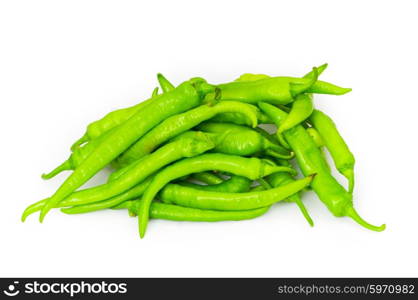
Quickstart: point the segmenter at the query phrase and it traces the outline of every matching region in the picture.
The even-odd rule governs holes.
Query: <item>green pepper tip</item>
[[[317,67],[313,67],[312,71],[310,72],[308,77],[304,77],[307,81],[304,83],[300,83],[290,82],[290,92],[293,98],[300,94],[306,91],[314,85],[318,79],[319,75],[318,69]]]
[[[42,223],[43,223],[43,221],[46,215],[50,210],[51,208],[49,204],[48,206],[47,202],[44,207],[42,209],[39,216],[39,222]]]
[[[383,225],[377,226],[373,225],[364,220],[357,212],[354,208],[355,207],[349,206],[346,212],[346,216],[350,217],[352,219],[360,225],[365,228],[373,231],[380,232],[385,230],[386,228],[386,224],[381,224]]]
[[[314,223],[305,206],[299,196],[297,196],[295,200],[292,202],[295,202],[299,208],[302,214],[311,227],[314,227]],[[296,193],[295,195],[297,195]]]
[[[45,180],[51,179],[63,171],[67,170],[71,170],[73,166],[70,160],[66,160],[60,165],[48,173],[45,173],[41,175],[41,178]]]

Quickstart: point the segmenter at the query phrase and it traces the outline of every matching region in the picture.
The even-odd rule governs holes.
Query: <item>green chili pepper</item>
[[[253,129],[243,126],[232,124],[205,122],[196,127],[204,132],[217,134],[216,141],[216,145],[213,151],[228,154],[246,156],[261,152],[265,153],[274,157],[289,159],[293,157],[293,153],[290,152],[276,143],[273,142],[257,131]]]
[[[195,184],[187,182],[182,182],[178,184],[188,187],[206,191],[223,192],[237,193],[244,192],[248,192],[250,188],[252,181],[247,178],[242,176],[232,175],[230,178],[218,184],[204,185]]]
[[[113,130],[110,130],[97,138],[80,147],[76,148],[71,154],[67,160],[47,174],[42,174],[42,179],[50,179],[54,177],[63,171],[68,170],[75,170],[94,150],[110,133]]]
[[[291,168],[277,166],[272,161],[264,159],[251,158],[215,153],[211,154],[206,154],[182,160],[167,167],[158,173],[142,197],[143,205],[141,209],[139,226],[140,232],[140,237],[144,236],[148,221],[149,207],[155,196],[161,188],[169,182],[177,178],[194,173],[211,170],[218,170],[246,177],[250,179],[257,179],[266,176],[275,172],[289,172],[295,174],[295,171]]]
[[[114,197],[101,201],[94,202],[85,204],[84,199],[80,199],[76,197],[69,197],[57,204],[56,208],[62,208],[61,210],[62,212],[74,214],[91,212],[108,208],[111,208],[125,201],[134,199],[140,197],[148,186],[151,181],[153,177],[151,176],[146,179],[137,185],[130,189]],[[28,216],[36,212],[41,210],[45,203],[47,199],[36,202],[27,208],[26,208],[21,218],[22,222],[24,222]]]
[[[312,112],[314,108],[312,99],[312,95],[306,94],[301,94],[296,97],[294,102],[292,104],[292,108],[286,120],[282,122],[281,126],[278,130],[279,134],[279,140],[286,148],[290,148],[289,147],[284,139],[282,138],[281,133],[301,123],[309,117]],[[242,76],[234,81],[253,81],[268,78],[270,78],[270,76],[262,74],[247,74],[243,74]],[[310,72],[303,77],[305,78],[314,78],[320,75],[327,68],[327,64],[324,64]]]
[[[182,186],[177,184],[171,184],[166,186],[160,193],[160,198],[163,202],[188,207],[204,209],[211,209],[224,211],[235,210],[241,210],[254,209],[269,206],[275,203],[283,200],[309,185],[314,176],[310,176],[279,187],[260,192],[238,193],[227,193],[204,191]],[[144,195],[145,196],[148,190],[148,188]],[[152,182],[149,187],[151,189]]]
[[[74,214],[85,213],[115,207],[123,202],[137,198],[141,196],[147,188],[153,177],[153,175],[131,189],[107,200],[84,204],[80,204],[80,201],[75,201],[69,202],[65,200],[60,203],[60,207],[65,207],[67,208],[62,208],[61,211],[68,214]],[[232,175],[232,177],[224,182],[212,185],[205,186],[183,182],[180,184],[187,186],[203,190],[225,192],[244,192],[248,191],[251,181],[244,177]],[[39,205],[32,207],[22,218],[22,222],[26,218],[28,214],[32,213],[40,209],[43,205]]]
[[[77,189],[118,156],[147,132],[163,120],[173,115],[183,112],[200,104],[206,93],[213,91],[213,87],[202,81],[191,84],[188,81],[182,84],[174,90],[156,97],[152,102],[137,112],[125,122],[121,124],[99,145],[95,149],[67,179],[50,199],[46,203],[41,211],[40,218],[41,222],[49,210]]]
[[[212,118],[212,120],[220,122],[225,122],[232,123],[240,125],[245,125],[252,126],[253,122],[252,118],[249,118],[244,114],[237,112],[225,112],[223,113],[219,113]],[[171,91],[174,87],[162,74],[158,74],[158,80],[164,92]],[[259,123],[268,123],[268,118],[263,114],[257,110],[257,118],[259,121]]]
[[[154,97],[158,96],[158,86],[153,90],[151,98],[145,101],[139,103],[133,106],[121,109],[116,110],[109,113],[99,120],[95,121],[88,125],[85,134],[79,139],[71,145],[71,151],[75,151],[83,144],[95,140],[127,120],[138,111],[140,110],[150,103]]]
[[[352,203],[352,195],[345,190],[335,179],[329,171],[327,164],[318,148],[312,139],[306,131],[300,124],[282,133],[295,153],[298,163],[302,171],[305,176],[311,174],[316,173],[317,175],[313,181],[311,186],[321,200],[336,217],[348,216],[365,228],[376,231],[381,231],[385,229],[385,225],[377,226],[371,225],[361,218],[355,210]],[[259,103],[259,107],[272,119],[278,127],[282,121],[286,119],[287,114],[276,107],[267,103]]]
[[[171,138],[181,133],[194,127],[202,122],[211,118],[221,112],[238,112],[246,115],[252,122],[253,127],[257,126],[257,117],[256,112],[258,109],[254,106],[240,102],[228,101],[223,101],[212,106],[210,105],[202,105],[196,108],[181,114],[175,115],[165,120],[146,134],[118,158],[116,162],[120,166],[124,166],[151,152],[161,144]]]
[[[252,210],[236,211],[227,211],[205,210],[197,209],[162,203],[155,202],[151,204],[150,211],[150,217],[154,219],[161,219],[177,221],[195,221],[204,222],[229,221],[235,221],[251,219],[255,218],[264,214],[268,211],[270,207],[264,207]],[[141,203],[141,201],[127,201],[117,208],[128,208],[131,212],[133,216],[138,213],[138,202]]]
[[[280,140],[284,146],[289,147],[285,141],[281,136],[283,132],[301,123],[307,119],[312,113],[314,108],[313,104],[312,95],[308,94],[301,94],[296,97],[292,105],[292,108],[288,116],[280,125],[277,131]]]
[[[295,96],[306,91],[315,84],[317,78],[308,78],[276,77],[269,78],[253,81],[236,81],[224,84],[217,85],[221,92],[220,99],[231,100],[236,100],[254,104],[258,103],[260,101],[265,101],[276,104],[286,104],[292,102]]]
[[[214,146],[213,142],[204,134],[200,132],[197,132],[193,138],[187,138],[179,139],[160,148],[156,151],[146,157],[123,174],[120,177],[105,184],[75,192],[69,195],[68,198],[76,198],[82,204],[90,203],[107,199],[115,196],[131,188],[141,182],[146,178],[163,167],[175,161],[184,157],[192,157],[202,153],[213,148]]]
[[[348,179],[349,183],[349,192],[352,193],[354,188],[354,171],[355,159],[344,140],[341,136],[337,129],[335,124],[329,116],[322,112],[318,110],[314,110],[310,118],[310,121],[314,127],[319,133],[323,140],[326,147],[329,151],[332,157],[336,167],[338,171]]]
[[[238,81],[217,85],[221,92],[219,100],[237,100],[254,104],[263,101],[275,104],[287,104],[293,101],[295,96],[304,92],[309,93],[323,93],[339,95],[349,92],[352,89],[342,88],[326,82],[321,81],[317,81],[317,69],[314,68],[313,76],[305,78],[281,77],[273,77],[252,81]]]
[[[253,122],[252,118],[249,118],[244,114],[237,112],[226,112],[222,113],[219,113],[212,118],[212,120],[217,120],[220,122],[228,122],[237,124],[241,125],[245,125],[252,126]],[[161,88],[162,87],[164,86],[163,91],[166,92],[171,90],[175,87],[161,74],[158,74],[158,80],[160,84]],[[268,120],[266,116],[259,111],[257,109],[257,119],[258,119],[260,123],[267,123]]]

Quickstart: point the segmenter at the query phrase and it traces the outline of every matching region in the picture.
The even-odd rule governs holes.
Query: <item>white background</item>
[[[417,163],[418,62],[416,1],[102,1],[14,1],[0,1],[0,123],[1,137],[0,276],[418,276],[417,243]],[[205,223],[180,223],[152,220],[145,240],[138,239],[136,219],[128,217],[125,211],[109,211],[69,217],[57,211],[51,212],[41,226],[33,215],[23,225],[19,220],[21,212],[29,204],[52,194],[67,174],[46,182],[39,176],[67,157],[70,144],[83,133],[85,125],[112,110],[134,104],[148,97],[156,84],[156,73],[160,71],[176,84],[195,76],[202,76],[212,83],[230,81],[245,72],[299,76],[325,61],[330,64],[322,79],[353,88],[353,93],[339,97],[317,95],[315,104],[334,118],[357,159],[355,205],[366,219],[375,224],[387,223],[387,231],[380,233],[367,231],[347,218],[334,218],[313,194],[305,194],[305,202],[315,222],[314,229],[308,226],[294,204],[277,204],[267,215],[255,220],[239,222]],[[103,180],[104,174],[92,182]]]

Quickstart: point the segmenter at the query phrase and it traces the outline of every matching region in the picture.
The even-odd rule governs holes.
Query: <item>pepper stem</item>
[[[287,159],[292,159],[294,155],[293,156],[293,152],[291,152],[288,154],[282,154],[273,149],[267,149],[265,152],[266,154],[276,158]]]
[[[347,178],[348,182],[348,192],[352,194],[354,189],[354,184],[355,180],[354,177],[354,173],[353,169],[349,168],[351,169],[347,169],[343,171],[342,170],[342,174]]]
[[[25,222],[26,218],[30,215],[36,212],[41,210],[46,201],[45,199],[43,200],[41,200],[33,204],[32,204],[26,208],[21,217],[21,221],[24,222]]]
[[[297,171],[291,167],[277,166],[275,166],[271,168],[270,172],[266,172],[265,176],[266,175],[269,175],[275,173],[281,172],[285,172],[290,174],[294,176],[298,175],[297,174]]]
[[[294,157],[294,153],[290,151],[284,147],[281,146],[276,143],[271,142],[268,138],[263,136],[263,140],[262,141],[263,145],[263,149],[266,153],[267,154],[277,158],[290,159]]]
[[[152,93],[152,96],[151,97],[153,98],[157,96],[158,96],[159,88],[160,87],[156,87],[156,89],[155,87]]]
[[[290,149],[290,147],[286,140],[285,139],[282,133],[281,133],[277,131],[277,137],[279,141],[280,144],[287,149]]]
[[[320,76],[327,67],[328,65],[329,64],[325,63],[324,64],[318,67],[317,68],[318,76]],[[313,71],[310,71],[310,72],[304,75],[303,78],[311,78],[313,75]]]
[[[297,83],[291,82],[289,87],[291,95],[294,97],[306,91],[313,86],[318,79],[318,70],[315,66],[312,71],[311,76],[308,77],[309,81],[308,81],[304,83]]]
[[[367,222],[362,218],[360,216],[354,208],[355,207],[350,206],[347,210],[345,215],[351,218],[360,225],[370,230],[380,232],[384,230],[385,230],[386,226],[387,225],[383,224],[380,226],[376,226],[371,224]]]
[[[54,177],[63,171],[68,170],[72,170],[72,165],[70,161],[71,160],[66,160],[60,165],[54,169],[50,172],[46,174],[45,173],[41,175],[42,179],[46,180],[50,179]]]

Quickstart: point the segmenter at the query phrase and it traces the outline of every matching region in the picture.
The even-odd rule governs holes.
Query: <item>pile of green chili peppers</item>
[[[314,108],[313,94],[342,95],[352,90],[317,79],[328,65],[324,65],[315,68],[303,77],[272,77],[262,74],[244,74],[232,82],[214,85],[201,78],[193,78],[180,84],[176,87],[161,74],[156,75],[161,88],[155,88],[150,98],[134,106],[117,110],[88,125],[84,135],[71,146],[71,154],[67,160],[49,173],[41,176],[47,180],[66,170],[72,172],[54,194],[27,207],[22,216],[22,222],[32,213],[39,211],[41,223],[51,208],[60,208],[65,214],[76,214],[108,209],[127,209],[130,216],[138,216],[139,236],[144,237],[150,219],[162,219],[178,221],[215,221],[248,220],[263,215],[276,203],[282,201],[295,203],[309,224],[313,227],[313,221],[302,201],[301,194],[311,189],[336,217],[348,216],[365,228],[376,231],[383,231],[386,225],[374,226],[362,219],[353,207],[352,197],[354,188],[354,157],[330,117],[323,112]],[[89,188],[79,189],[92,177],[108,165],[114,169],[105,183]],[[328,151],[337,170],[348,179],[347,189],[335,179],[323,151],[325,147]],[[264,129],[267,123],[276,130],[272,135]]]

